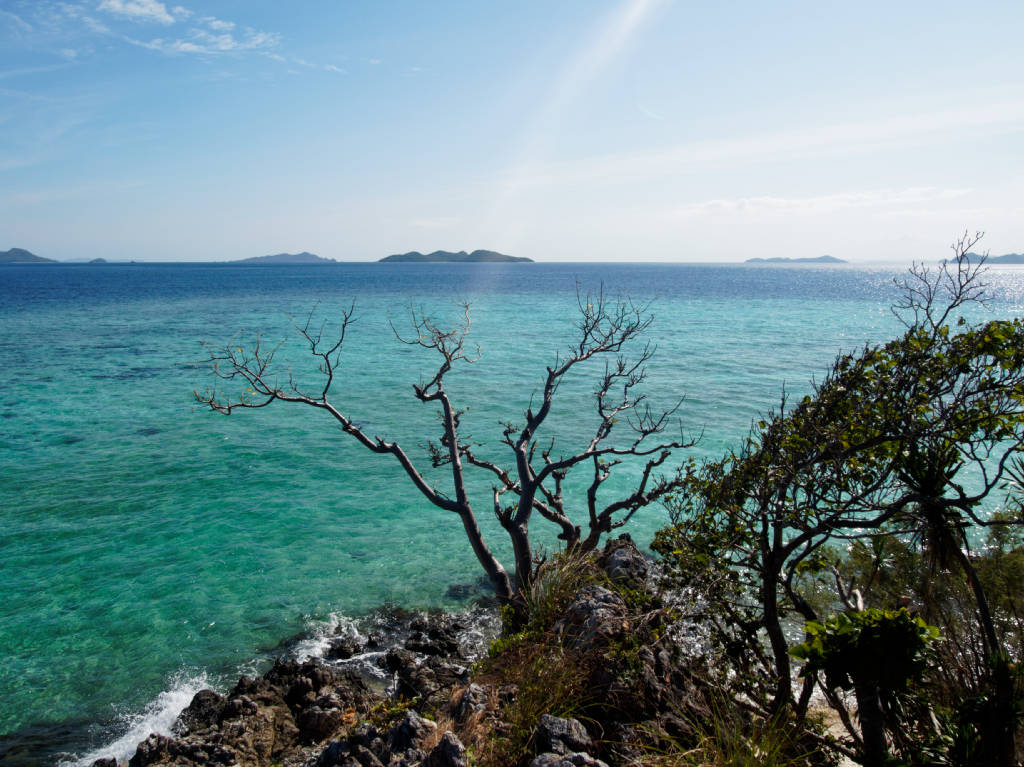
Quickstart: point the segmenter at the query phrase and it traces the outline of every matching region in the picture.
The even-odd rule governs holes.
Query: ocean
[[[479,361],[455,368],[445,380],[456,407],[468,407],[461,426],[486,456],[503,459],[500,421],[517,421],[541,388],[546,367],[574,341],[578,296],[601,290],[648,306],[654,320],[646,337],[656,348],[645,387],[654,407],[670,407],[682,398],[677,429],[701,440],[677,456],[717,456],[744,436],[752,420],[789,396],[803,395],[839,353],[896,336],[900,328],[889,309],[902,267],[652,264],[362,264],[261,266],[142,264],[0,266],[0,649],[0,760],[7,764],[85,764],[102,755],[125,756],[150,729],[166,728],[200,686],[225,687],[266,665],[289,639],[389,606],[460,609],[486,588],[456,516],[428,505],[392,459],[367,453],[322,412],[285,404],[223,416],[197,406],[193,393],[215,384],[203,345],[274,348],[284,374],[314,389],[318,376],[291,323],[309,318],[329,336],[342,310],[356,303],[331,399],[368,432],[401,442],[443,490],[444,471],[432,471],[419,445],[437,437],[436,409],[414,399],[412,385],[433,375],[437,361],[428,351],[399,343],[394,334],[409,327],[410,312],[426,312],[444,325],[458,320],[460,300],[471,303],[470,345],[480,347]],[[590,364],[562,386],[542,436],[569,452],[592,432],[593,392],[602,367]],[[989,270],[991,304],[971,310],[975,318],[1019,315],[1024,309],[1024,268],[1002,267]],[[481,475],[470,486],[487,540],[507,563],[510,553],[491,511],[490,479]],[[627,529],[644,545],[667,520],[657,505],[639,512]],[[604,487],[607,499],[629,487],[631,467]],[[557,541],[548,533],[537,538],[551,550]]]

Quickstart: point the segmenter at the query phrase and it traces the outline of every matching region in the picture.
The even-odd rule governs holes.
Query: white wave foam
[[[355,621],[339,612],[330,614],[326,620],[318,620],[310,621],[308,627],[308,636],[296,643],[293,652],[296,659],[300,662],[315,658],[319,659],[324,658],[330,646],[331,640],[337,637],[348,637],[363,643],[366,638],[360,631]]]
[[[58,767],[88,767],[99,758],[114,758],[120,762],[128,760],[135,752],[139,744],[152,733],[170,736],[172,725],[197,692],[205,688],[215,687],[205,673],[181,671],[172,678],[167,690],[162,692],[139,713],[125,715],[116,729],[118,735],[109,743],[84,755],[61,761]],[[379,616],[352,619],[341,613],[331,613],[326,620],[309,621],[307,636],[295,644],[290,654],[297,660],[324,659],[332,640],[338,637],[348,637],[362,644],[368,639],[365,633],[375,628],[384,628],[389,621]],[[498,633],[499,621],[496,611],[483,609],[470,609],[457,615],[468,624],[460,634],[460,642],[470,658],[478,657],[486,651],[487,644]],[[355,668],[367,677],[382,680],[389,678],[376,661],[384,654],[384,650],[367,650],[343,661],[331,661],[331,663]],[[408,631],[407,627],[386,626],[385,632],[390,633],[388,645],[400,645]],[[239,672],[255,676],[261,660],[255,659],[239,668]]]
[[[205,674],[192,674],[181,672],[173,678],[168,689],[160,693],[155,700],[148,704],[142,712],[124,716],[121,725],[122,734],[114,741],[76,759],[61,762],[59,767],[87,767],[99,758],[116,758],[119,762],[128,760],[134,754],[139,743],[153,733],[169,736],[172,725],[182,710],[187,707],[197,692],[210,686]]]

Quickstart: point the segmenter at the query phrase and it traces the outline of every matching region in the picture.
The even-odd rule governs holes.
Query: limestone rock
[[[334,637],[329,641],[325,656],[328,660],[342,660],[351,658],[360,652],[362,648],[358,640],[351,637]]]
[[[480,684],[472,683],[462,692],[456,705],[454,713],[456,721],[463,724],[472,715],[485,711],[487,707],[488,693]]]
[[[225,707],[226,701],[225,697],[209,689],[199,691],[193,698],[191,702],[181,713],[171,729],[173,733],[180,736],[185,735],[192,731],[199,731],[210,728],[219,721]]]
[[[598,644],[603,644],[613,639],[623,636],[629,629],[625,604],[620,596],[598,585],[588,585],[581,589],[567,609],[565,616],[554,625],[555,632],[571,640],[574,647],[582,650]]]
[[[636,588],[644,587],[649,575],[650,567],[647,561],[627,533],[616,539],[608,540],[600,557],[600,563],[603,568],[614,581],[627,584]]]
[[[575,753],[564,755],[548,752],[539,755],[530,763],[530,767],[609,767],[606,763],[589,755],[585,752]]]
[[[467,767],[466,749],[453,732],[446,731],[439,742],[430,753],[423,767]]]
[[[535,737],[535,741],[538,750],[565,755],[576,752],[582,752],[593,747],[593,741],[582,724],[578,720],[562,718],[544,714],[540,718]]]
[[[388,732],[388,741],[393,752],[400,752],[419,747],[423,740],[436,731],[437,725],[433,722],[424,718],[414,710],[408,710],[401,721]]]
[[[236,763],[234,752],[214,743],[190,743],[152,733],[146,740],[139,744],[138,749],[129,762],[129,767],[147,767],[151,765],[175,765],[179,767],[192,767],[196,765],[232,765]]]

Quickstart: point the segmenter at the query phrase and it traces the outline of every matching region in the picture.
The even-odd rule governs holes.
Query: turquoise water
[[[456,370],[445,380],[456,406],[470,406],[462,425],[488,455],[501,458],[499,420],[516,420],[543,381],[544,369],[572,340],[577,283],[650,302],[656,318],[648,337],[657,345],[647,388],[655,405],[668,406],[685,395],[680,414],[686,432],[704,435],[694,453],[715,455],[745,433],[751,419],[777,403],[782,390],[802,394],[838,353],[898,332],[890,312],[894,269],[668,265],[346,265],[315,267],[180,265],[3,267],[0,274],[0,482],[0,648],[0,730],[11,744],[35,737],[80,754],[115,738],[125,719],[177,691],[183,697],[199,683],[223,684],[272,655],[279,642],[335,615],[361,615],[381,605],[457,607],[451,586],[478,583],[481,575],[454,516],[427,505],[394,462],[365,452],[320,412],[284,405],[224,417],[196,407],[191,392],[213,384],[200,341],[249,345],[258,331],[301,380],[316,382],[287,315],[305,316],[317,301],[318,317],[332,319],[355,298],[357,321],[351,328],[333,400],[369,431],[399,441],[421,460],[416,445],[437,434],[434,410],[415,401],[410,385],[433,372],[430,353],[398,344],[387,320],[402,328],[411,304],[446,319],[458,316],[453,298],[473,302],[471,339],[483,348],[479,363]],[[599,367],[590,366],[562,387],[545,433],[570,449],[594,426],[587,413]],[[987,314],[1018,315],[1024,305],[1024,270],[992,270],[994,301]],[[488,542],[508,561],[507,549],[490,512],[490,481],[480,476],[471,485]],[[629,530],[646,543],[666,518],[660,508],[640,512]],[[629,482],[607,482],[609,498]]]

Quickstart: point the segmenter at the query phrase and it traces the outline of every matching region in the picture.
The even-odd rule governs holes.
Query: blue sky
[[[375,260],[394,251],[487,248],[540,260],[739,261],[752,256],[836,256],[855,261],[941,258],[960,231],[982,229],[990,252],[1024,252],[1024,3],[683,2],[679,0],[471,2],[316,2],[104,0],[0,0],[0,249],[17,246],[57,259],[222,260],[305,250],[341,260]]]

